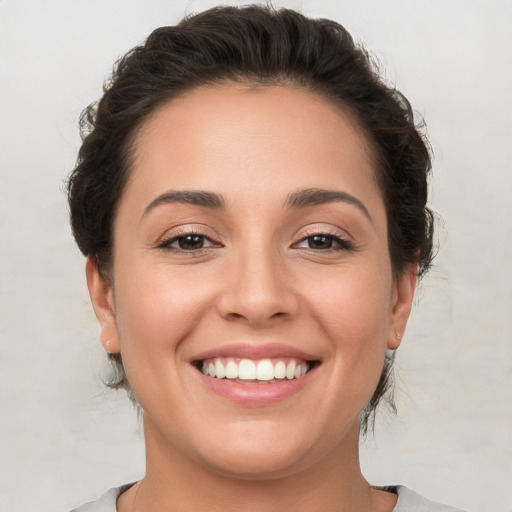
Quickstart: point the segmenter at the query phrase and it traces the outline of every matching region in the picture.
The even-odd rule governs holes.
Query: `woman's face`
[[[398,281],[393,281],[387,241],[386,213],[366,141],[350,117],[324,99],[305,91],[282,87],[250,87],[230,84],[211,88],[198,88],[158,109],[137,134],[131,178],[122,196],[115,221],[112,288],[104,284],[92,262],[88,262],[88,281],[95,308],[102,325],[101,340],[114,352],[120,351],[132,390],[143,408],[148,449],[172,455],[224,473],[254,477],[285,474],[332,460],[357,449],[358,417],[375,390],[383,365],[386,348],[396,348],[408,316],[415,284],[414,269],[406,270]]]

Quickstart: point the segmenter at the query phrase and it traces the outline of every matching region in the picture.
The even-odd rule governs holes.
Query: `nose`
[[[294,293],[292,280],[279,256],[271,253],[271,251],[261,249],[257,251],[246,251],[233,257],[226,267],[225,279],[218,298],[217,307],[219,314],[227,320],[245,323],[255,327],[264,327],[280,321],[286,321],[296,315],[299,305],[298,295]]]

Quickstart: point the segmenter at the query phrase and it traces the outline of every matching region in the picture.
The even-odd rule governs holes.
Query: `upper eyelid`
[[[298,240],[299,242],[312,237],[319,236],[323,236],[327,238],[337,239],[349,242],[349,237],[341,235],[337,233],[327,232],[323,232],[319,231],[319,232],[310,233],[303,236]]]
[[[348,232],[339,228],[331,227],[306,227],[301,230],[296,236],[300,241],[310,236],[325,235],[339,238],[345,240],[349,241],[353,240],[352,235]]]
[[[320,234],[326,235],[341,236],[339,237],[345,236],[339,231],[342,231],[334,228],[328,229],[330,228],[314,228],[312,229],[310,228],[305,230],[302,236],[310,236]]]
[[[202,236],[212,241],[218,240],[221,237],[211,229],[203,225],[198,226],[196,225],[187,225],[183,226],[177,226],[167,230],[159,237],[159,241],[158,243],[188,235],[193,235]]]

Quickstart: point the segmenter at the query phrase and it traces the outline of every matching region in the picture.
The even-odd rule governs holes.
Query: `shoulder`
[[[459,509],[454,508],[450,506],[440,504],[429,500],[423,497],[411,490],[403,486],[396,486],[395,491],[398,495],[398,499],[397,504],[393,512],[464,512]]]
[[[117,512],[116,503],[119,496],[124,492],[130,488],[134,484],[129,484],[119,487],[113,488],[109,490],[104,494],[96,501],[87,503],[75,509],[70,512]]]
[[[398,494],[398,500],[393,512],[464,512],[459,509],[433,502],[423,497],[411,490],[403,486],[397,486],[392,489]],[[70,512],[116,512],[116,503],[119,496],[124,492],[130,488],[133,484],[128,484],[120,487],[110,489],[96,501],[85,504]]]

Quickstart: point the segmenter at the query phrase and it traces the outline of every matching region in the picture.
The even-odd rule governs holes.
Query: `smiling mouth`
[[[250,359],[245,359],[217,357],[195,362],[195,366],[199,370],[206,376],[217,379],[222,379],[242,384],[271,384],[299,379],[305,375],[315,366],[320,362],[314,361],[307,361],[303,359],[295,358],[269,358],[256,360]]]

